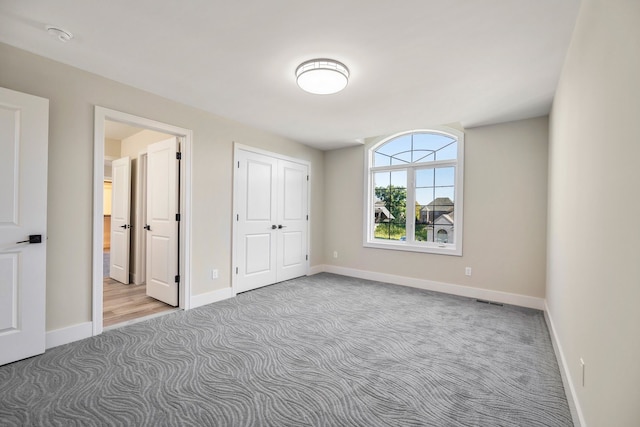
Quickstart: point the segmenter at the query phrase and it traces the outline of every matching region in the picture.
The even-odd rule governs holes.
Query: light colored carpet
[[[0,367],[0,425],[12,425],[286,426],[572,426],[571,418],[557,365],[542,312],[510,306],[502,307],[478,303],[470,299],[321,273],[267,287],[187,312],[176,312],[47,351],[44,355]]]

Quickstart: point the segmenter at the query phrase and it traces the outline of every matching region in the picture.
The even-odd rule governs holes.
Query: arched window
[[[462,199],[464,134],[454,129],[439,128],[405,132],[374,141],[367,149],[367,198],[364,246],[415,251],[462,255]]]

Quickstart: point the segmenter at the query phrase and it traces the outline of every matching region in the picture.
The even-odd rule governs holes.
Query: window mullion
[[[409,244],[413,244],[415,241],[415,168],[407,168],[407,186],[406,209],[406,240]]]

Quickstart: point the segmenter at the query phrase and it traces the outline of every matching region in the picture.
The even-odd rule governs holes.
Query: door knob
[[[131,228],[131,226],[127,224],[123,225],[119,227],[125,229]]]
[[[144,229],[149,231],[151,230],[150,225],[146,225],[145,224]]]
[[[275,224],[271,226],[271,229],[275,229],[278,228]]]
[[[286,226],[280,225],[278,225],[278,229],[286,228]]]

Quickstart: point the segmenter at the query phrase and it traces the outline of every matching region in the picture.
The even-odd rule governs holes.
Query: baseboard
[[[201,294],[191,296],[190,303],[190,309],[196,308],[202,306],[209,304],[227,299],[232,298],[234,295],[232,287],[226,288]]]
[[[577,396],[576,389],[571,379],[568,366],[567,360],[562,349],[552,318],[552,317],[545,299],[545,306],[544,313],[546,322],[550,333],[551,339],[556,356],[559,363],[559,367],[565,391],[566,396],[571,413],[573,421],[575,427],[587,427]]]
[[[55,330],[49,331],[46,334],[45,342],[46,342],[45,346],[46,350],[59,346],[90,337],[93,335],[93,327],[92,322],[86,322]]]
[[[541,310],[544,310],[544,299],[540,298],[523,295],[466,286],[415,278],[368,271],[330,265],[323,265],[323,271],[331,273],[394,284],[439,292],[455,295],[491,301]]]
[[[309,268],[308,276],[309,274],[309,276],[321,273],[325,271],[325,265],[317,265]]]

